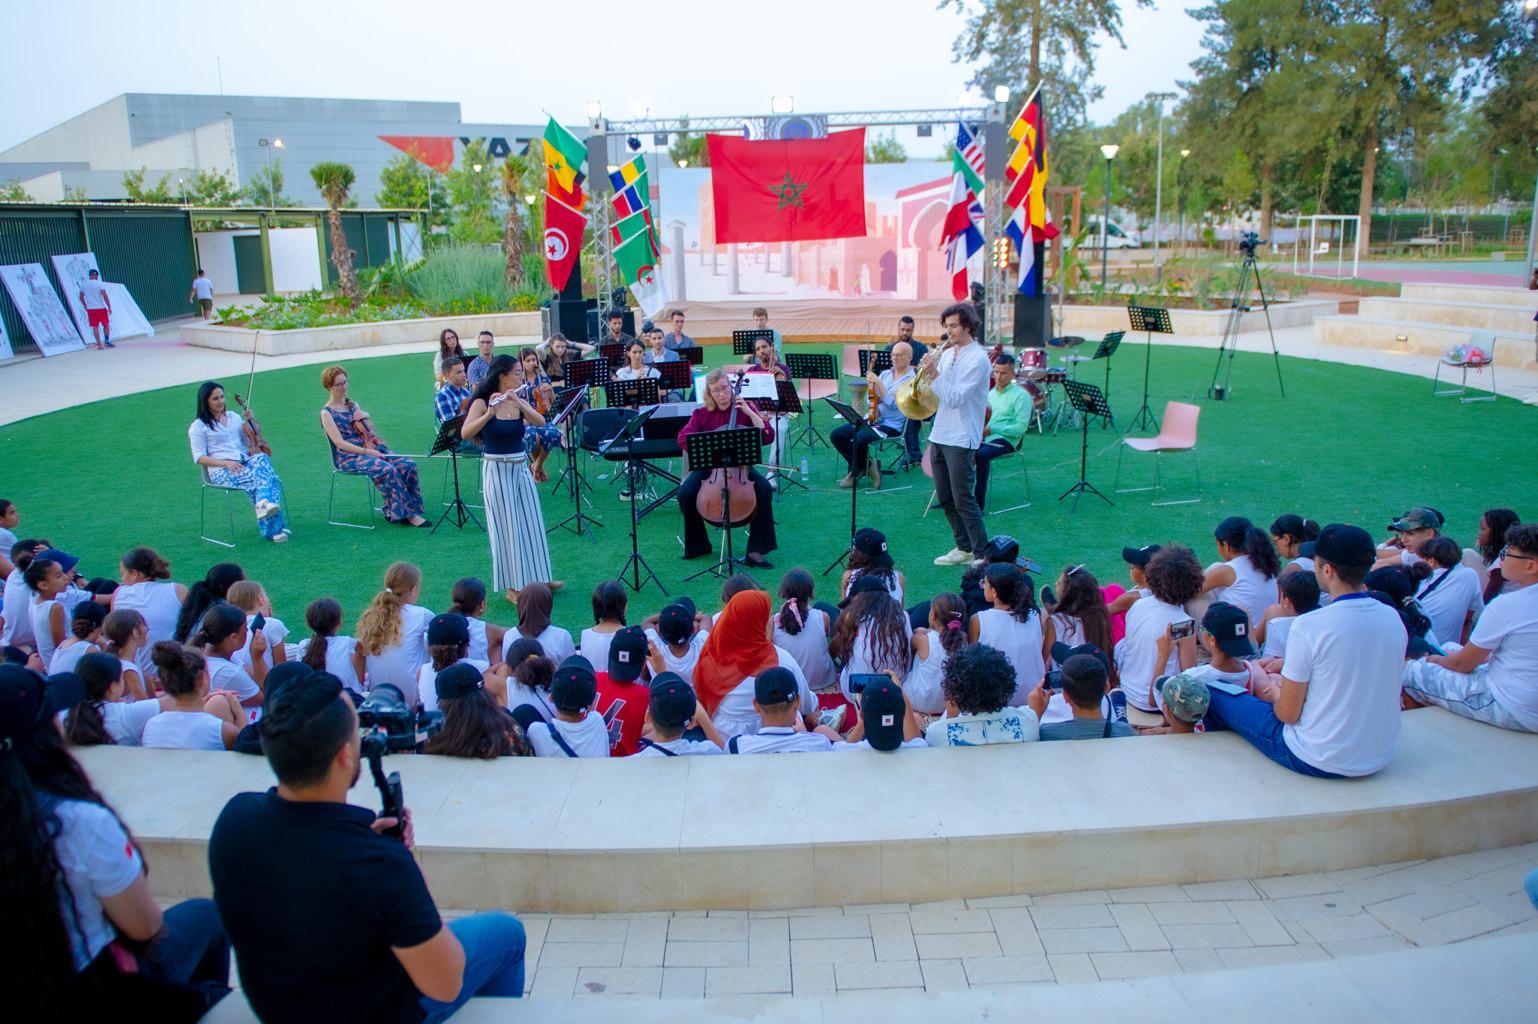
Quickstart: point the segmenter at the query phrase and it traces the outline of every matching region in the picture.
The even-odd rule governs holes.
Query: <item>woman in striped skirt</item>
[[[515,602],[519,591],[530,582],[548,582],[554,590],[562,584],[554,582],[537,489],[529,469],[523,443],[526,425],[543,427],[545,418],[518,393],[521,382],[518,364],[510,354],[494,358],[486,376],[475,393],[461,429],[463,438],[482,437],[485,446],[482,461],[483,489],[493,565],[493,586],[504,590],[508,601]]]

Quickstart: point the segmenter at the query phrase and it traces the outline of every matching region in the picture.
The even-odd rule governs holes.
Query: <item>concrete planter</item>
[[[1128,314],[1125,306],[1095,306],[1069,305],[1064,308],[1062,331],[1066,335],[1099,334],[1109,331],[1128,328]],[[1311,325],[1316,317],[1337,314],[1339,303],[1334,301],[1308,300],[1272,304],[1268,309],[1272,328],[1277,329]],[[1229,310],[1200,310],[1172,309],[1170,316],[1175,335],[1222,337],[1225,331],[1231,314]],[[1266,313],[1256,301],[1254,309],[1242,315],[1241,332],[1264,330],[1266,326]]]
[[[540,312],[510,312],[488,315],[435,317],[407,320],[284,330],[256,330],[239,327],[194,324],[181,326],[181,336],[190,346],[241,352],[255,351],[261,355],[273,356],[322,351],[331,351],[436,341],[444,328],[451,328],[457,333],[467,353],[473,353],[475,338],[480,330],[491,330],[499,339],[510,337],[536,339],[541,336]]]

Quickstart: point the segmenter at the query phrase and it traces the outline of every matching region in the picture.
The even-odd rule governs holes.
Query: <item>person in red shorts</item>
[[[99,272],[94,269],[89,271],[88,279],[81,283],[80,300],[86,311],[88,321],[98,349],[116,347],[110,340],[109,324],[111,311],[110,302],[105,285],[100,279]]]

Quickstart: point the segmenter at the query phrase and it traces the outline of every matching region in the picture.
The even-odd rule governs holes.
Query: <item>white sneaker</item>
[[[973,559],[972,555],[954,547],[950,552],[935,559],[933,564],[940,566],[961,565],[971,563]]]

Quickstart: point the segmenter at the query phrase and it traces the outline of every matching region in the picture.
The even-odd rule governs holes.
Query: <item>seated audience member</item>
[[[614,635],[627,626],[628,597],[623,583],[618,580],[606,580],[595,586],[592,595],[592,616],[594,625],[582,631],[577,651],[591,666],[606,665],[608,661],[608,650]]]
[[[1321,594],[1315,573],[1312,569],[1283,573],[1278,582],[1279,602],[1267,610],[1266,615],[1256,630],[1256,639],[1262,643],[1264,657],[1282,657],[1285,653],[1286,638],[1296,617],[1312,611],[1319,607]]]
[[[880,530],[868,527],[859,530],[854,534],[848,554],[848,567],[841,578],[841,592],[843,597],[849,597],[851,586],[856,579],[867,576],[874,577],[881,580],[890,596],[900,605],[904,602],[905,576],[895,568],[895,561],[890,553],[886,535]]]
[[[366,674],[370,688],[387,683],[400,689],[407,705],[414,706],[418,703],[417,676],[420,668],[427,660],[426,631],[435,614],[417,602],[421,589],[421,571],[413,564],[400,561],[391,564],[385,573],[384,588],[373,600],[358,621],[353,659],[356,676],[362,680]]]
[[[416,688],[422,707],[429,711],[438,710],[435,682],[437,674],[456,664],[469,664],[479,673],[487,674],[490,667],[487,661],[469,658],[470,634],[467,621],[460,613],[437,615],[427,627],[427,652],[430,660],[419,667],[416,679]],[[498,677],[492,691],[506,696],[505,682]]]
[[[266,685],[267,700],[272,698],[283,687],[298,680],[307,679],[318,671],[302,661],[289,661],[275,667],[269,675]],[[241,729],[232,748],[234,752],[250,756],[262,756],[260,737],[262,720],[258,718]],[[356,702],[359,696],[356,692],[349,696]]]
[[[1171,734],[1190,734],[1204,731],[1203,720],[1210,706],[1210,690],[1205,683],[1185,672],[1159,680],[1159,689],[1164,716],[1167,724],[1167,732]]]
[[[528,756],[531,752],[521,727],[507,711],[499,706],[493,694],[486,688],[482,673],[472,662],[462,661],[448,666],[435,674],[433,685],[437,708],[444,714],[442,727],[425,741],[423,753],[490,760],[505,756]]]
[[[607,725],[593,707],[597,695],[595,674],[586,659],[578,655],[567,659],[553,673],[550,692],[554,715],[549,721],[525,721],[527,713],[519,716],[535,755],[542,757],[610,757],[610,739]]]
[[[1145,571],[1149,562],[1162,546],[1157,544],[1152,544],[1137,548],[1126,547],[1122,548],[1122,559],[1128,566],[1129,578],[1133,586],[1108,604],[1108,609],[1113,618],[1125,621],[1125,616],[1135,602],[1152,594],[1147,584]]]
[[[697,699],[723,736],[756,732],[762,722],[753,704],[756,678],[761,673],[777,666],[788,670],[798,683],[801,714],[812,715],[818,712],[818,701],[792,655],[770,641],[770,599],[762,590],[750,589],[734,594],[716,620],[708,638],[702,647],[693,678]]]
[[[1160,712],[1153,680],[1195,664],[1197,655],[1194,636],[1174,644],[1170,642],[1171,625],[1190,618],[1184,605],[1199,595],[1204,582],[1202,567],[1189,547],[1175,545],[1159,548],[1149,558],[1141,573],[1150,593],[1132,604],[1126,615],[1126,634],[1114,651],[1122,688],[1129,702],[1129,719],[1134,725],[1143,724],[1136,712],[1142,712],[1149,725],[1158,725]]]
[[[474,577],[466,577],[456,582],[451,592],[451,612],[459,614],[465,618],[469,629],[469,657],[490,663],[499,660],[503,644],[504,629],[483,619],[487,605],[487,589],[484,581]]]
[[[183,643],[187,642],[208,608],[225,600],[229,589],[233,584],[246,578],[241,566],[231,563],[217,563],[209,568],[204,579],[196,582],[189,588],[176,619],[170,639]]]
[[[631,757],[662,757],[722,754],[724,741],[707,715],[698,713],[698,705],[692,688],[676,673],[664,670],[652,680],[645,720],[652,735],[640,739],[640,749]],[[706,738],[702,740],[686,738],[683,732],[692,726],[700,729]]]
[[[863,749],[890,752],[903,748],[927,747],[928,743],[907,699],[902,685],[890,678],[873,683],[857,696],[858,718],[846,741],[833,744],[833,750],[840,751]]]
[[[1462,550],[1454,540],[1443,535],[1420,542],[1416,550],[1421,560],[1410,567],[1410,577],[1419,584],[1415,597],[1433,624],[1433,633],[1442,645],[1463,643],[1485,604],[1482,594],[1482,582],[1478,572],[1462,564]]]
[[[263,655],[266,649],[266,640],[260,630],[251,635],[243,612],[233,604],[223,603],[211,608],[204,614],[198,629],[190,639],[188,646],[198,649],[205,658],[210,690],[231,692],[246,707],[259,706],[263,699],[267,669]],[[248,668],[235,660],[247,645],[248,637],[253,660]]]
[[[755,579],[750,575],[744,572],[738,572],[722,581],[720,592],[720,600],[723,611],[713,616],[707,616],[707,625],[711,628],[715,628],[715,624],[719,621],[726,607],[737,594],[752,591],[766,593],[766,589]],[[835,614],[837,609],[832,609]]]
[[[555,663],[545,655],[539,642],[520,637],[507,651],[507,708],[527,734],[530,725],[536,721],[549,722],[556,717],[551,695],[551,687],[556,667]]]
[[[1134,735],[1132,728],[1125,722],[1103,716],[1103,705],[1108,689],[1108,662],[1091,654],[1077,654],[1067,657],[1060,671],[1063,696],[1072,710],[1072,718],[1067,721],[1043,724],[1039,728],[1040,740],[1074,740],[1130,736]],[[1045,716],[1050,697],[1044,683],[1031,695],[1030,706],[1040,719]]]
[[[801,710],[798,681],[788,669],[776,666],[764,670],[755,677],[753,706],[760,719],[759,728],[755,732],[735,734],[727,741],[725,749],[731,754],[776,753],[801,751],[820,752],[832,750],[834,744],[843,740],[828,726],[819,725],[813,730],[799,730],[795,727]]]
[[[1281,568],[1280,560],[1269,535],[1243,517],[1231,516],[1219,523],[1214,533],[1216,547],[1222,562],[1207,569],[1201,593],[1210,593],[1212,602],[1222,601],[1243,608],[1249,615],[1252,623],[1261,621],[1267,609],[1277,601],[1276,578]]]
[[[1499,563],[1505,579],[1518,585],[1517,590],[1499,595],[1486,606],[1466,645],[1444,656],[1433,655],[1404,665],[1403,681],[1405,693],[1419,703],[1434,703],[1461,716],[1518,731],[1538,732],[1538,585],[1538,524],[1520,524],[1507,530]]]
[[[371,811],[347,803],[348,791],[358,779],[363,761],[356,713],[335,676],[317,672],[277,690],[262,721],[261,745],[279,785],[265,792],[233,796],[217,818],[208,843],[208,863],[216,905],[233,944],[243,990],[257,1016],[266,1021],[326,1024],[340,1020],[442,1022],[474,996],[520,997],[523,991],[525,935],[519,921],[505,913],[476,913],[443,925],[413,854],[410,817],[376,819]],[[386,830],[402,828],[397,839]]]
[[[1024,705],[1028,696],[1040,683],[1046,672],[1046,664],[1054,638],[1051,623],[1045,623],[1036,602],[1033,583],[1025,573],[1014,565],[989,565],[983,578],[983,593],[992,606],[973,616],[969,625],[969,639],[1002,651],[1016,669],[1017,687],[1009,702],[1013,706]]]
[[[973,643],[947,658],[941,683],[946,703],[946,715],[930,723],[925,732],[928,745],[934,747],[983,745],[1034,741],[1039,738],[1039,720],[1032,708],[1009,706],[1017,685],[1015,669],[1003,652],[983,644]]]
[[[627,627],[614,634],[608,651],[607,671],[596,674],[596,701],[593,709],[608,724],[610,756],[625,757],[637,752],[650,696],[650,689],[640,682],[646,663],[649,645],[644,631],[639,627]]]
[[[1273,544],[1280,558],[1286,560],[1278,577],[1299,571],[1313,572],[1313,560],[1299,551],[1300,545],[1316,541],[1320,526],[1313,520],[1289,513],[1278,517],[1273,523],[1269,530]]]
[[[828,648],[833,658],[843,664],[839,677],[840,690],[846,699],[853,699],[849,689],[850,677],[855,674],[883,674],[889,672],[900,681],[906,677],[911,660],[910,629],[909,622],[900,605],[892,599],[885,585],[877,576],[860,576],[853,582],[849,595],[844,599]]]
[[[241,729],[247,722],[247,715],[238,698],[228,690],[210,695],[209,676],[203,656],[195,650],[172,641],[159,641],[152,647],[152,656],[159,671],[161,688],[172,702],[144,725],[141,736],[142,746],[149,748],[208,750],[231,750]]]
[[[1372,537],[1358,527],[1331,523],[1322,530],[1314,548],[1316,573],[1333,600],[1326,606],[1297,619],[1290,631],[1279,689],[1258,695],[1229,693],[1210,687],[1210,706],[1205,720],[1209,729],[1234,730],[1272,760],[1300,774],[1323,778],[1359,777],[1374,774],[1389,762],[1400,726],[1399,685],[1407,633],[1397,614],[1367,595],[1362,583],[1376,559]]]
[[[902,687],[913,712],[924,717],[926,727],[929,720],[944,713],[945,701],[942,686],[944,667],[949,657],[961,649],[969,642],[965,625],[966,609],[960,597],[949,592],[937,595],[928,602],[929,618],[927,628],[916,628],[909,639],[914,658]]]
[[[1516,587],[1501,574],[1499,553],[1505,547],[1505,535],[1508,529],[1520,523],[1520,518],[1514,510],[1507,508],[1494,508],[1485,511],[1481,516],[1476,537],[1475,548],[1464,550],[1464,562],[1480,574],[1483,600],[1488,604],[1497,594],[1515,591]]]
[[[1204,613],[1198,634],[1203,648],[1210,653],[1211,662],[1182,669],[1184,674],[1212,686],[1218,684],[1260,695],[1270,691],[1274,695],[1280,679],[1269,675],[1255,659],[1260,655],[1252,640],[1249,619],[1243,609],[1225,602],[1214,602]]]
[[[48,675],[72,671],[82,656],[100,650],[102,626],[108,613],[106,606],[93,601],[82,601],[75,605],[70,617],[70,636],[56,648],[48,667]]]
[[[69,712],[64,721],[65,737],[72,746],[112,744],[127,746],[141,746],[145,724],[164,709],[173,706],[174,700],[168,696],[157,699],[133,700],[128,696],[123,680],[124,671],[121,662],[114,655],[98,652],[83,656],[73,670],[83,684],[83,698]]]
[[[1427,507],[1414,507],[1388,525],[1388,530],[1394,534],[1391,541],[1377,549],[1375,568],[1387,565],[1412,565],[1420,559],[1416,551],[1420,543],[1439,535],[1443,522],[1443,517],[1437,510]]]
[[[255,660],[251,650],[255,621],[258,614],[263,617],[262,633],[266,641],[266,651],[260,656],[269,671],[275,665],[286,660],[285,640],[289,632],[285,624],[274,616],[270,599],[261,584],[246,579],[231,586],[228,597],[228,602],[245,612],[248,629],[252,633],[248,638],[246,647],[236,654],[235,661],[250,668]]]
[[[25,570],[36,556],[51,547],[47,540],[22,539],[12,545],[9,551],[14,568],[6,577],[3,600],[0,604],[0,617],[4,617],[0,630],[0,644],[7,646],[33,646],[35,637],[32,630],[30,608],[32,593],[25,581]]]
[[[1114,651],[1115,639],[1113,623],[1104,593],[1097,579],[1083,564],[1066,567],[1058,579],[1052,595],[1057,599],[1048,610],[1055,644],[1065,644],[1069,649],[1088,643],[1103,653]],[[1108,664],[1109,684],[1112,688],[1121,685],[1114,664]],[[1054,656],[1051,663],[1053,668],[1062,668]]]
[[[7,576],[15,567],[9,555],[10,549],[18,542],[14,530],[20,524],[19,513],[14,503],[5,499],[0,499],[0,577]]]
[[[108,614],[102,625],[102,636],[107,641],[102,651],[119,660],[124,692],[127,700],[141,700],[153,694],[153,685],[146,687],[145,678],[147,674],[141,669],[139,652],[143,651],[143,661],[148,662],[148,627],[143,616],[136,610],[120,609]]]
[[[646,628],[645,633],[648,644],[648,661],[654,678],[665,672],[672,672],[683,678],[691,678],[701,650],[709,635],[709,630],[696,628],[696,617],[691,604],[686,606],[681,599],[665,607],[657,617],[654,628]]]
[[[1416,584],[1407,568],[1395,565],[1374,569],[1364,578],[1364,585],[1369,595],[1397,612],[1408,634],[1406,658],[1419,657],[1427,653],[1444,654],[1445,650],[1438,645],[1431,621],[1414,597]]]
[[[34,647],[44,666],[49,665],[57,648],[68,636],[73,610],[78,603],[91,598],[90,593],[73,586],[69,576],[78,560],[52,548],[36,555],[22,574],[30,595],[27,611],[29,615]]]
[[[543,582],[534,582],[525,585],[519,592],[516,603],[518,626],[504,630],[501,650],[503,659],[511,665],[510,650],[519,639],[530,639],[538,642],[544,655],[558,665],[578,652],[569,630],[552,624],[553,588]]]
[[[196,899],[163,910],[150,889],[140,848],[62,741],[53,717],[78,695],[21,667],[0,665],[0,805],[5,809],[0,828],[7,869],[0,878],[0,904],[12,933],[0,978],[8,1020],[19,1022],[118,1020],[191,1024],[228,992],[229,946],[212,903]]]
[[[353,637],[336,635],[343,622],[343,611],[339,603],[329,596],[313,600],[306,608],[305,619],[307,627],[311,629],[313,635],[295,646],[295,658],[318,672],[328,672],[340,679],[345,689],[361,693],[363,688],[353,659],[357,642]]]

